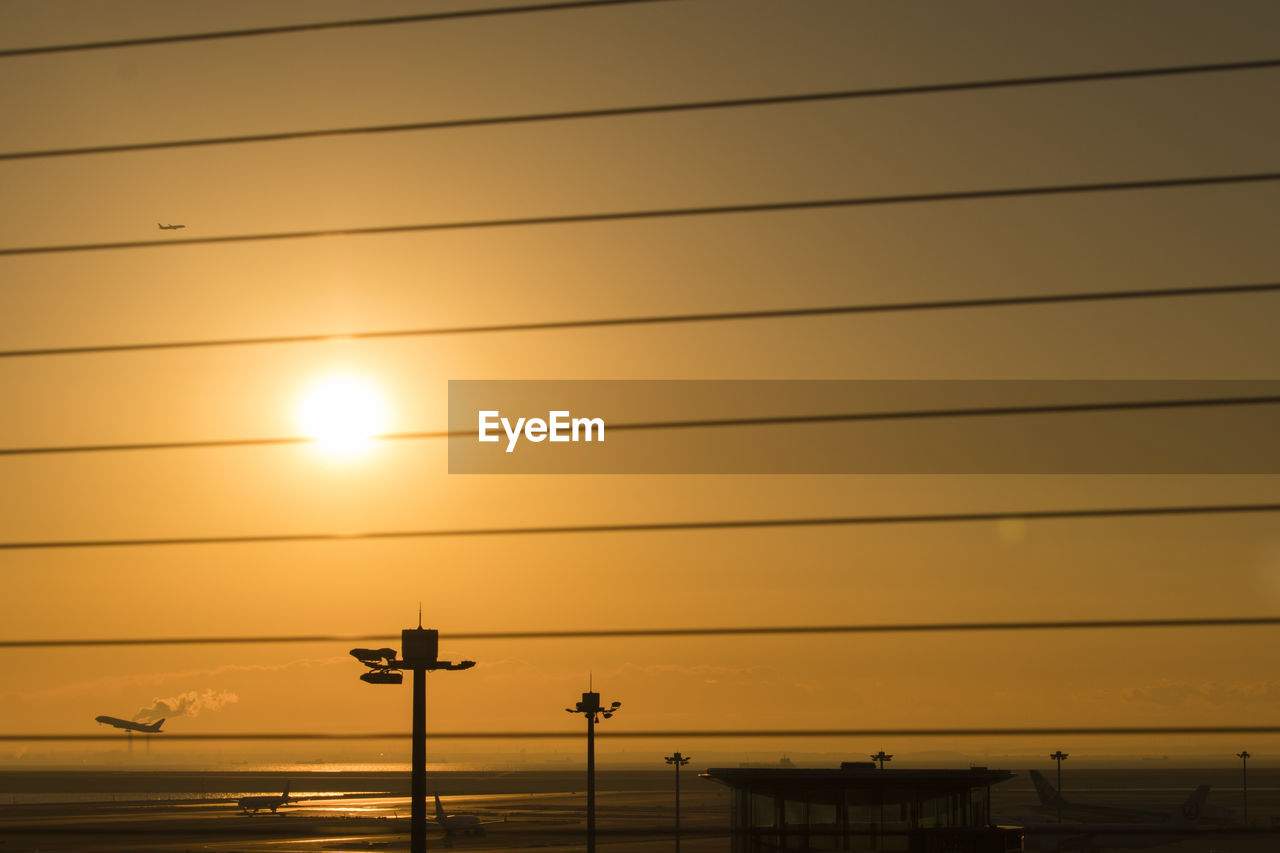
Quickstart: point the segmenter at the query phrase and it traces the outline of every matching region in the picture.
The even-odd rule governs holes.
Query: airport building
[[[1010,771],[974,767],[967,770],[881,769],[871,762],[849,762],[836,769],[766,768],[711,768],[701,775],[731,787],[732,853],[760,853],[776,851],[908,851],[912,853],[1003,853],[1020,849],[1019,833],[990,826],[990,787],[1014,776]]]

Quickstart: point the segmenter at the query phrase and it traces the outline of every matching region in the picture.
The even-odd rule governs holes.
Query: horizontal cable
[[[130,47],[297,33],[376,26],[382,26],[552,11],[658,2],[665,0],[576,0],[576,2],[546,2],[526,5],[414,14],[398,16],[283,25],[100,41],[4,49],[0,51],[0,58]]]
[[[1280,395],[1101,402],[851,413],[681,420],[677,421],[614,423],[606,425],[609,432],[650,430],[802,425],[971,417],[992,417],[1155,410],[1189,408],[1212,408],[1280,404]],[[307,444],[315,443],[317,439],[305,437],[257,438],[80,445],[41,446],[0,448],[0,457],[84,453],[194,449],[210,449]],[[370,437],[379,440],[410,440],[464,438],[478,435],[477,429],[390,433]]]
[[[1052,510],[767,519],[742,519],[703,521],[481,528],[433,529],[344,533],[265,534],[255,535],[81,540],[41,540],[0,542],[0,551],[45,550],[80,548],[140,547],[195,545],[256,544],[430,538],[668,532],[815,527],[862,526],[895,524],[955,523],[1012,520],[1050,520],[1218,515],[1246,513],[1267,513],[1280,511],[1280,503],[1256,503],[1252,504],[1233,504]]]
[[[190,237],[112,242],[0,248],[0,256],[9,256],[287,240],[498,228],[577,224],[701,216],[786,212],[874,206],[1125,191],[1134,191],[1272,182],[1280,180],[1280,171],[1174,178],[1065,184],[1004,188],[773,202],[519,217],[397,225],[201,237]]]
[[[1117,619],[1024,621],[862,624],[830,625],[558,630],[550,631],[443,632],[444,640],[486,641],[490,640],[648,638],[665,637],[805,635],[826,634],[985,632],[1044,630],[1155,629],[1223,627],[1263,627],[1280,625],[1280,617],[1209,617],[1203,618]],[[0,640],[0,649],[252,644],[385,642],[401,640],[400,633],[355,635],[292,635],[197,637]]]
[[[1172,735],[1181,736],[1227,734],[1280,734],[1280,725],[1118,726],[947,728],[872,728],[704,730],[619,730],[609,725],[600,725],[596,736],[609,739],[688,738],[795,738],[828,737],[978,737]],[[155,736],[167,741],[207,741],[402,740],[411,738],[410,732],[309,732],[251,733],[181,733],[159,732]],[[520,740],[577,739],[583,736],[576,726],[570,731],[520,731],[428,732],[428,740]],[[122,736],[115,731],[89,734],[0,734],[0,741],[102,741]]]
[[[933,310],[1007,307],[1101,301],[1265,293],[1280,291],[1280,282],[1197,286],[1193,287],[1084,292],[880,303],[800,308],[639,316],[355,332],[231,338],[0,350],[0,358],[32,357],[238,346],[314,343],[344,340],[366,340],[485,333],[500,333],[608,327],[792,318]]]
[[[238,135],[5,152],[0,152],[0,161],[131,152],[196,147],[270,142],[548,122],[811,103],[884,97],[930,94],[1196,74],[1280,68],[1280,58],[1244,61],[982,80],[735,98],[507,115]]]

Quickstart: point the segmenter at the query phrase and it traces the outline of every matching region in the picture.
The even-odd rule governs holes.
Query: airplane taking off
[[[163,224],[157,223],[159,230],[177,230],[185,228],[185,224]]]
[[[245,814],[256,813],[263,809],[269,809],[272,813],[276,813],[278,808],[289,803],[291,799],[297,800],[289,796],[289,786],[286,782],[283,793],[279,795],[258,795],[242,797],[238,802],[238,806]]]
[[[130,732],[159,733],[161,725],[165,722],[165,718],[162,718],[156,722],[150,725],[132,721],[125,720],[105,715],[100,715],[94,719],[100,724],[109,724],[113,726]]]
[[[1209,792],[1209,785],[1202,785],[1179,807],[1167,812],[1163,822],[1150,824],[1132,823],[1045,823],[1022,822],[1023,851],[1040,851],[1044,853],[1058,853],[1062,851],[1098,851],[1125,848],[1141,848],[1168,845],[1185,840],[1197,831],[1196,826]]]
[[[495,820],[487,821],[482,820],[478,815],[461,813],[446,813],[442,806],[439,794],[434,795],[436,811],[433,819],[444,828],[447,837],[457,832],[478,835],[484,835],[483,824],[499,822]]]

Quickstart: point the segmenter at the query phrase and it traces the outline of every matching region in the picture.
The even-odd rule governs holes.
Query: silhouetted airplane
[[[165,717],[150,725],[132,721],[125,720],[105,715],[101,715],[95,718],[95,721],[101,724],[108,724],[129,731],[133,731],[147,733],[159,733],[161,725],[165,722]]]
[[[469,834],[480,835],[484,834],[483,824],[500,822],[496,820],[484,821],[476,814],[455,813],[449,814],[444,811],[439,794],[434,795],[436,811],[434,820],[443,827],[447,836],[459,832]]]
[[[1193,832],[1209,792],[1209,786],[1203,784],[1180,806],[1166,812],[1165,819],[1158,824],[1124,823],[1088,823],[1022,822],[1023,850],[1050,853],[1061,851],[1097,851],[1121,848],[1142,848],[1173,844],[1186,839],[1189,832]]]
[[[1038,771],[1030,770],[1029,775],[1035,787],[1043,812],[1056,814],[1060,811],[1063,817],[1076,821],[1137,822],[1155,822],[1167,820],[1170,814],[1170,806],[1166,803],[1151,803],[1079,802],[1066,800],[1056,788]],[[1206,815],[1201,801],[1195,819]],[[1220,819],[1228,818],[1227,814],[1218,814],[1221,810],[1215,810],[1213,817]]]
[[[175,230],[182,229],[186,227],[184,224],[168,224],[168,225],[157,223],[160,230]]]
[[[283,793],[279,795],[258,795],[242,797],[238,802],[238,807],[246,814],[251,812],[255,814],[262,809],[269,809],[272,813],[276,813],[278,808],[288,803],[292,799],[289,795],[289,786],[286,782]]]

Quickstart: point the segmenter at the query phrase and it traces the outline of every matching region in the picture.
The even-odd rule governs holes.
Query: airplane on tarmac
[[[279,795],[256,795],[239,798],[238,806],[245,814],[256,813],[263,809],[269,809],[272,813],[276,813],[278,808],[289,803],[291,799],[297,800],[289,796],[289,785],[286,781],[283,793]]]
[[[1081,851],[1085,853],[1106,850],[1154,847],[1179,843],[1198,831],[1196,825],[1209,792],[1209,785],[1203,785],[1198,787],[1182,805],[1166,812],[1164,820],[1145,824],[1132,822],[1090,823],[1023,822],[1019,823],[1023,836],[1022,849],[1029,852],[1054,853],[1061,851]]]
[[[145,724],[121,719],[105,715],[100,715],[94,719],[100,724],[109,724],[115,727],[131,732],[154,733],[159,733],[161,725],[165,722],[165,717],[152,724]]]
[[[1039,811],[1073,820],[1080,821],[1131,823],[1159,822],[1169,819],[1170,807],[1168,803],[1114,802],[1087,802],[1069,801],[1040,773],[1033,769],[1028,771],[1040,802]],[[1234,815],[1227,809],[1206,807],[1202,801],[1195,820],[1206,819],[1230,823]]]
[[[185,224],[163,224],[157,223],[159,230],[177,230],[185,228]]]
[[[476,814],[454,813],[446,813],[441,803],[440,797],[438,793],[434,795],[436,811],[433,819],[442,826],[447,837],[457,832],[478,835],[484,835],[483,824],[501,822],[496,820],[484,821]]]

